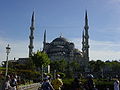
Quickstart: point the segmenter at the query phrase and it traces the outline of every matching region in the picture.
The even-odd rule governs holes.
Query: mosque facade
[[[89,39],[88,28],[89,30],[88,21],[87,12],[86,10],[85,17],[85,22],[84,29],[82,35],[82,49],[81,51],[76,48],[75,47],[75,46],[73,42],[69,42],[67,39],[62,36],[55,38],[52,42],[48,43],[46,40],[46,29],[44,33],[43,48],[43,52],[47,53],[48,57],[52,60],[59,60],[74,61],[74,60],[81,64],[82,65],[88,65],[89,59]],[[33,51],[33,43],[34,35],[33,37],[34,25],[34,13],[33,13],[31,21],[30,33],[29,40],[30,38],[29,51],[29,58],[32,55]]]
[[[54,39],[52,42],[48,43],[44,42],[44,44],[43,51],[47,53],[51,60],[65,60],[69,61],[76,60],[77,61],[82,60],[83,57],[82,52],[75,48],[75,47],[74,43],[70,42],[66,39],[64,37],[60,36],[60,37]]]

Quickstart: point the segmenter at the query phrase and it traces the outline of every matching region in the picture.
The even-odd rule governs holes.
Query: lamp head
[[[6,48],[6,53],[9,54],[11,49],[9,46],[9,43],[8,46]]]

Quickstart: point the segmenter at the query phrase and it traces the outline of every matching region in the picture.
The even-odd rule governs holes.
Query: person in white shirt
[[[119,90],[119,80],[115,80],[114,85],[114,90]]]
[[[10,75],[6,76],[6,79],[4,85],[3,90],[12,90],[12,87],[10,85],[10,76],[8,76]]]

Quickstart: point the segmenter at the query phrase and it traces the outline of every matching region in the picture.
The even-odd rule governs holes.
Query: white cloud
[[[21,41],[22,40],[17,40],[15,41],[7,39],[0,38],[1,45],[0,48],[0,53],[1,51],[0,56],[0,62],[4,61],[5,59],[6,61],[6,47],[9,42],[11,50],[9,55],[9,59],[12,60],[15,58],[18,58],[16,59],[21,58],[28,57],[28,48],[29,42],[25,40]],[[42,45],[41,46],[42,43],[38,41],[35,41],[34,44],[34,52],[36,52],[36,51],[41,49]]]
[[[13,61],[13,58],[18,58],[22,56],[23,57],[27,57],[27,50],[26,43],[23,41],[12,41],[9,43],[11,50],[9,55],[9,59],[12,59]],[[2,41],[1,39],[2,43],[0,47],[0,53],[1,51],[0,57],[0,61],[2,61],[6,60],[6,47],[8,43],[5,43],[7,42],[2,39]]]
[[[104,60],[102,61],[111,60],[109,61],[114,60],[119,60],[120,58],[120,50],[119,52],[113,51],[112,50],[106,51],[101,49],[101,50],[96,51],[94,50],[90,50],[90,60]]]
[[[106,41],[95,41],[91,40],[90,43],[91,41],[90,46],[91,44],[90,53],[90,58],[94,60],[100,59],[101,60],[119,60],[120,58],[120,43],[118,42],[114,42],[108,41],[104,42]]]
[[[90,40],[90,60],[99,60],[97,59],[105,61],[108,60],[119,60],[120,58],[120,43],[117,43],[108,41],[104,42],[106,41],[98,41]],[[81,47],[82,43],[81,45],[81,39],[75,38],[77,39],[72,39],[72,40],[75,44],[76,48],[79,48],[81,51]]]
[[[116,43],[107,41],[107,42],[102,41],[98,41],[90,40],[90,60],[98,60],[98,59],[106,61],[104,60],[119,60],[120,58],[120,43]],[[9,59],[13,59],[14,57],[17,58],[24,57],[28,57],[28,47],[29,41],[18,41],[20,40],[16,41],[12,41],[8,40],[10,41],[9,45],[10,43],[11,51],[9,57]],[[0,48],[0,62],[6,59],[6,52],[5,52],[6,50],[5,49],[7,45],[7,41],[5,41],[9,39],[6,39],[0,38],[1,45]],[[75,43],[75,47],[81,50],[81,39],[79,38],[74,38],[69,40],[71,40],[71,42]],[[40,41],[34,41],[34,51],[36,52],[38,50],[42,49],[42,42]]]

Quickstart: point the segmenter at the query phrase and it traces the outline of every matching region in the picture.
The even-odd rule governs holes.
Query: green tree
[[[67,65],[67,62],[64,60],[60,60],[59,63],[59,69],[61,72],[65,72],[65,69]]]
[[[47,55],[46,53],[39,51],[38,50],[36,54],[35,52],[31,58],[36,67],[37,68],[43,69],[42,68],[42,66],[45,67],[49,65],[50,64],[50,60]]]
[[[98,59],[95,63],[93,72],[94,71],[95,72],[101,72],[101,69],[103,69],[105,65],[105,63],[103,61],[99,60]]]
[[[73,72],[74,73],[79,71],[80,69],[80,64],[79,64],[75,61],[73,61],[70,63],[71,69]]]
[[[81,68],[79,63],[76,62],[78,61],[68,61],[66,67],[65,73],[67,78],[71,78],[75,75],[78,75],[82,70],[82,68]]]
[[[50,63],[51,67],[52,72],[53,71],[56,70],[58,72],[65,72],[65,69],[67,65],[67,62],[64,60],[54,60],[56,61],[51,61],[51,65]]]
[[[89,64],[90,72],[93,72],[95,67],[95,63],[97,63],[93,60],[88,62],[90,63]]]
[[[112,66],[112,72],[119,73],[120,71],[120,62],[116,61],[113,61],[111,62]]]

